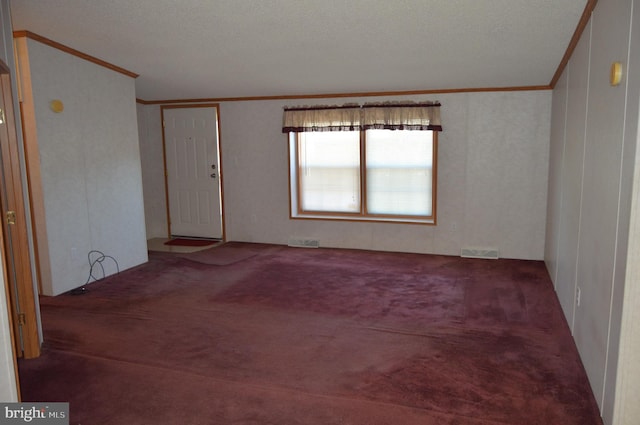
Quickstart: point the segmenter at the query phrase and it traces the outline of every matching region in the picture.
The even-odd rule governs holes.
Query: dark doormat
[[[179,238],[174,238],[164,243],[165,245],[178,246],[205,246],[214,244],[220,241],[219,240],[205,239],[201,239]]]

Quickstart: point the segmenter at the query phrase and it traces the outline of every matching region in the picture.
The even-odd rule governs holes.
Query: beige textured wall
[[[321,246],[460,255],[461,247],[490,247],[498,249],[502,258],[543,259],[544,245],[551,91],[520,91],[515,92],[462,93],[425,96],[377,98],[323,99],[224,102],[220,104],[222,165],[223,169],[226,231],[228,240],[285,244],[290,237],[318,238]],[[281,133],[283,105],[334,104],[404,99],[441,101],[444,132],[439,135],[438,169],[438,226],[380,223],[364,223],[289,219],[287,138]],[[154,176],[161,175],[162,144],[159,105],[138,106],[139,123],[146,126],[148,140],[141,141],[142,156],[157,159],[143,164],[145,203],[156,207],[146,212],[147,226],[158,237],[166,235],[166,217],[160,214],[164,193],[163,181]]]
[[[628,62],[626,67],[627,75],[627,110],[625,124],[625,149],[623,153],[627,167],[633,167],[632,187],[627,190],[633,194],[629,197],[627,206],[630,210],[630,219],[627,227],[625,222],[624,229],[628,229],[629,240],[626,252],[627,258],[627,270],[621,271],[625,284],[618,287],[615,308],[621,310],[620,345],[617,374],[610,379],[610,386],[615,385],[615,393],[610,395],[613,413],[613,425],[635,425],[640,417],[640,404],[637,399],[640,392],[640,313],[640,135],[639,127],[640,119],[640,51],[640,1],[632,0],[632,7],[630,45]]]
[[[164,185],[163,153],[162,148],[162,129],[159,124],[161,116],[159,107],[147,107],[138,103],[137,108],[140,147],[141,153],[142,179],[144,191],[144,203],[147,238],[164,238],[168,237],[166,196]]]
[[[35,41],[28,38],[28,50],[34,101],[52,278],[51,285],[42,287],[46,295],[56,295],[82,285],[87,281],[89,274],[88,251],[98,250],[115,258],[122,270],[147,262],[147,256],[140,158],[136,112],[134,79]],[[64,113],[54,113],[48,107],[53,98],[64,101]],[[105,261],[106,274],[114,273],[116,269]]]
[[[640,76],[636,71],[640,65],[638,48],[640,33],[632,22],[638,20],[638,2],[631,0],[600,0],[578,45],[554,92],[551,143],[549,202],[545,259],[600,408],[605,424],[629,424],[637,422],[637,417],[625,415],[625,411],[637,412],[638,370],[630,363],[636,359],[640,349],[633,318],[638,309],[637,282],[638,247],[637,230],[637,200],[633,211],[632,200],[640,185],[637,169],[638,106],[640,97]],[[621,61],[625,72],[622,84],[614,87],[609,83],[609,68],[614,61]]]

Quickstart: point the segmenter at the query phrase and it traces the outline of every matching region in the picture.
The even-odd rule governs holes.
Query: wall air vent
[[[319,240],[315,239],[294,238],[290,238],[288,242],[288,246],[293,247],[316,248],[320,247],[319,246]]]
[[[499,253],[497,249],[485,248],[461,248],[461,257],[470,258],[495,259],[499,259]]]

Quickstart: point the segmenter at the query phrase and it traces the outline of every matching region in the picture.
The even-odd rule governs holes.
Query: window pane
[[[375,214],[386,214],[432,216],[432,188],[433,136],[431,131],[375,130],[367,130],[366,135],[366,153],[367,205],[368,213]]]
[[[301,205],[303,211],[340,212],[360,212],[360,174],[359,170],[360,162],[359,131],[347,131],[345,132],[315,132],[299,133],[299,169]]]

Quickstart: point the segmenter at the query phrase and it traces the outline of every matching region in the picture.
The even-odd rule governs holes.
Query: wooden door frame
[[[21,341],[14,346],[18,348],[16,355],[26,358],[34,358],[40,356],[40,340],[38,328],[37,305],[37,300],[33,277],[27,222],[27,217],[22,176],[11,80],[10,70],[4,62],[0,61],[0,83],[2,99],[5,107],[6,139],[0,146],[2,153],[2,167],[5,192],[2,201],[2,226],[5,252],[4,257],[11,309],[10,313],[14,324],[15,339]],[[7,224],[5,204],[8,210],[15,212],[15,224]]]
[[[170,205],[168,183],[167,162],[164,113],[165,109],[178,109],[215,108],[216,114],[217,140],[216,139],[218,158],[218,169],[221,217],[222,233],[222,241],[226,241],[225,222],[223,169],[222,161],[221,140],[220,107],[219,103],[206,103],[203,104],[161,105],[160,110],[161,115],[162,137],[163,156],[164,178],[167,225],[167,238],[172,238],[171,226]]]

